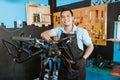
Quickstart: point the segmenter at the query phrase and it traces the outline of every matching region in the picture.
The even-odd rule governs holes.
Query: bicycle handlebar
[[[29,53],[32,52],[19,45],[15,44],[14,43],[9,41],[5,39],[2,39],[2,41],[7,49],[14,59],[14,61],[18,63],[22,63],[31,59],[32,58],[41,54],[47,54],[47,57],[55,57],[60,55],[60,52],[58,47],[60,46],[56,45],[63,41],[68,40],[72,40],[70,39],[76,36],[68,36],[70,37],[66,37],[57,41],[52,40],[47,42],[45,40],[41,39],[34,38],[30,39],[31,38],[18,37],[14,37],[14,39],[12,40],[20,41],[20,44],[22,42],[30,44],[29,46],[34,46],[34,48],[38,48],[39,49],[35,52],[31,54]],[[13,55],[12,56],[12,52],[11,54],[10,51],[6,44],[4,43],[8,43],[18,49],[18,48],[22,49],[20,50],[23,51],[31,55],[29,55],[29,56],[21,60],[21,59]],[[45,44],[46,43],[50,45],[48,46],[47,48]],[[26,41],[32,41],[30,42],[24,42]],[[51,52],[54,51],[55,53],[55,54]],[[23,45],[22,43],[21,45]],[[54,48],[53,46],[54,44]]]

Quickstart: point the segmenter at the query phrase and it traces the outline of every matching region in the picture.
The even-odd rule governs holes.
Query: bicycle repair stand
[[[55,59],[51,59],[51,58],[44,59],[44,57],[46,56],[42,55],[43,58],[41,58],[41,71],[39,76],[39,80],[58,80],[58,74],[60,66],[60,59],[59,58]],[[48,68],[49,69],[46,68],[47,66]]]
[[[42,59],[41,60],[41,68],[42,72],[41,70],[39,79],[42,80],[57,80],[58,76],[58,73],[60,65],[60,61],[57,60],[59,60],[58,57],[59,56],[61,55],[61,52],[56,44],[57,43],[51,43],[53,44],[49,44],[48,54],[45,55],[47,56]],[[49,69],[46,69],[47,65],[48,64]],[[56,68],[57,65],[58,68]]]

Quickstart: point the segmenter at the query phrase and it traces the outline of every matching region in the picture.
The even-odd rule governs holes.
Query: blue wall
[[[78,2],[83,1],[85,0],[56,0],[56,5],[59,6],[65,5],[68,4]]]
[[[0,0],[0,24],[3,22],[6,26],[8,28],[13,28],[14,26],[14,21],[17,21],[18,23],[19,20],[26,21],[26,7],[25,9],[26,3],[27,3],[31,1],[34,2],[39,5],[40,4],[48,5],[48,0]],[[20,27],[18,24],[16,25],[19,27]]]

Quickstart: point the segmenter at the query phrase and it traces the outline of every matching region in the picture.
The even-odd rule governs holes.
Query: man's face
[[[62,12],[61,16],[61,20],[63,25],[66,26],[72,25],[73,17],[70,12],[71,11],[66,11]]]

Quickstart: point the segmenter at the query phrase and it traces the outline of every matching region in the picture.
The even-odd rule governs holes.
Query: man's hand
[[[41,38],[47,41],[49,41],[51,38],[52,34],[50,30],[48,30],[43,32],[42,32],[40,36],[43,37]]]

